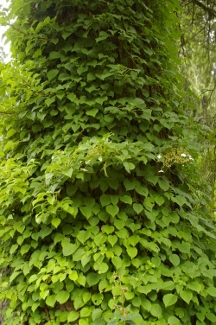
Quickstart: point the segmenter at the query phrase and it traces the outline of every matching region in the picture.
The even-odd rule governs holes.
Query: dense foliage
[[[185,79],[185,87],[190,87],[196,95],[196,98],[191,96],[189,101],[194,103],[188,107],[187,112],[195,121],[199,129],[202,129],[202,138],[199,133],[200,151],[200,164],[202,167],[202,179],[207,181],[212,186],[211,195],[211,200],[215,202],[214,195],[214,189],[216,178],[216,166],[215,129],[216,124],[215,105],[216,96],[215,67],[216,24],[215,22],[216,12],[214,9],[216,5],[216,0],[206,1],[189,1],[181,0],[183,8],[181,13],[180,26],[181,31],[180,44],[180,54],[182,59],[181,64],[181,72]]]
[[[0,263],[2,270],[0,298],[9,302],[4,314],[4,324],[44,324],[48,325],[69,324],[89,325],[146,324],[170,325],[187,324],[216,324],[215,254],[216,247],[213,221],[209,219],[205,208],[206,198],[199,184],[193,130],[184,113],[187,105],[183,83],[178,72],[176,41],[179,36],[177,12],[180,8],[177,1],[162,1],[124,0],[91,0],[32,1],[12,0],[9,13],[2,13],[2,21],[13,21],[7,36],[12,42],[13,61],[1,67],[1,89],[2,101],[1,122],[0,205]]]

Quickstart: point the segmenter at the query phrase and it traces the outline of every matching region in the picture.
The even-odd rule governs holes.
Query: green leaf
[[[176,245],[180,252],[189,254],[190,253],[190,249],[191,247],[190,243],[184,242],[180,244],[176,244]]]
[[[108,184],[112,189],[117,190],[119,185],[119,183],[118,179],[112,178],[108,178],[107,181]]]
[[[49,97],[51,98],[47,98],[45,101],[45,102],[48,107],[54,102],[55,102],[55,97]]]
[[[78,248],[74,254],[73,252],[73,261],[80,261],[82,257],[86,252],[84,248]],[[78,246],[74,244],[75,245],[70,244],[73,246]]]
[[[18,246],[19,245],[16,244],[12,245],[10,249],[10,253],[11,255],[17,250]]]
[[[114,245],[114,247],[112,249],[114,254],[118,256],[120,256],[122,253],[122,248],[118,245]]]
[[[112,289],[112,294],[114,297],[121,296],[122,292],[122,290],[121,286],[117,285],[115,286],[113,286]]]
[[[155,195],[154,196],[155,201],[159,206],[163,205],[163,204],[165,201],[164,197],[157,194]]]
[[[106,240],[106,235],[101,232],[99,233],[94,237],[94,241],[97,246],[99,246],[103,244]]]
[[[127,172],[130,173],[131,171],[131,170],[135,169],[135,165],[134,164],[130,162],[124,161],[123,164]]]
[[[150,174],[147,173],[145,177],[146,177],[146,180],[154,185],[156,185],[156,184],[158,181],[158,176],[153,174],[154,173],[148,173]]]
[[[109,205],[111,202],[111,200],[110,195],[104,194],[100,196],[100,200],[102,207]]]
[[[12,273],[9,279],[9,282],[11,282],[22,272],[20,271],[16,271]],[[31,282],[29,283],[33,282],[38,278],[37,275],[33,275],[29,278],[28,282]]]
[[[39,276],[36,274],[34,274],[31,276],[30,277],[28,280],[29,283],[33,282],[37,280]]]
[[[117,205],[119,201],[119,197],[116,195],[110,195],[111,202],[113,205]]]
[[[167,295],[163,296],[163,300],[165,307],[171,306],[172,305],[176,303],[178,299],[177,295],[173,294],[165,294]]]
[[[141,225],[140,224],[130,223],[129,226],[130,229],[133,233],[137,230],[141,228]]]
[[[140,297],[134,297],[131,302],[133,305],[133,306],[138,307],[140,307],[142,305],[142,301]]]
[[[84,200],[84,202],[85,206],[89,208],[90,209],[94,207],[95,203],[95,199],[90,197],[86,197]]]
[[[73,280],[71,281],[76,281],[78,278],[78,274],[76,270],[72,270],[72,271],[69,275],[69,279]]]
[[[7,133],[7,137],[9,138],[13,136],[15,134],[16,134],[17,131],[14,129],[10,129]]]
[[[109,267],[106,263],[101,263],[98,268],[98,272],[99,274],[104,273],[106,273],[108,271]]]
[[[78,245],[76,244],[71,244],[69,238],[64,238],[61,242],[62,247],[63,249],[62,251],[64,256],[69,256],[73,254],[76,250],[78,247]]]
[[[64,81],[70,79],[70,75],[67,73],[60,73],[58,77],[59,82],[60,81]]]
[[[106,39],[109,37],[109,34],[103,31],[102,30],[99,34],[99,37],[94,40],[97,42],[97,43]]]
[[[77,282],[81,285],[85,287],[86,283],[86,277],[82,274],[81,273],[78,277]]]
[[[34,314],[35,312],[40,305],[40,302],[34,302],[31,308],[33,312]]]
[[[176,254],[171,254],[169,257],[170,262],[175,266],[178,266],[180,263],[180,259],[178,255]]]
[[[114,226],[119,230],[123,229],[125,226],[125,221],[123,220],[115,219],[114,222]]]
[[[112,258],[112,262],[116,268],[117,269],[121,268],[122,266],[122,261],[119,257],[115,256]]]
[[[59,72],[59,70],[55,69],[51,70],[47,73],[47,75],[48,79],[51,80],[55,78]]]
[[[49,41],[52,41],[50,42],[56,45],[58,43],[59,39],[57,38],[53,38]]]
[[[158,181],[158,183],[161,189],[165,191],[167,191],[169,188],[170,187],[169,182],[166,178],[159,178]]]
[[[136,256],[138,252],[137,248],[129,246],[130,247],[126,247],[128,248],[126,249],[128,254],[131,258],[132,259]]]
[[[135,181],[131,181],[127,179],[125,179],[124,182],[123,181],[125,187],[127,191],[132,190],[135,188],[136,184],[136,182]]]
[[[134,202],[133,207],[134,211],[138,214],[142,211],[143,211],[143,206],[141,204],[135,203]]]
[[[91,259],[91,255],[88,253],[87,253],[83,255],[81,259],[81,263],[84,268],[86,264],[87,265]]]
[[[92,320],[94,321],[99,318],[101,318],[101,316],[103,312],[100,308],[97,308],[93,310],[92,315]]]
[[[175,195],[177,196],[173,196],[171,199],[172,201],[176,203],[181,207],[186,203],[187,203],[187,200],[185,199],[186,198],[180,195]]]
[[[95,117],[99,110],[96,108],[92,108],[94,109],[88,110],[86,111],[86,115],[88,115],[94,117]]]
[[[82,306],[86,303],[83,302],[82,296],[78,295],[74,295],[73,297],[74,301],[73,306],[74,304],[74,307],[76,310],[82,307],[84,307]]]
[[[102,211],[99,212],[98,217],[94,217],[89,220],[89,222],[92,226],[92,221],[98,220],[97,221],[97,225],[100,219],[101,221],[106,222],[108,220],[109,216],[107,212],[102,210]]]
[[[184,290],[180,291],[180,297],[188,304],[189,304],[193,297],[193,292],[189,290]]]
[[[69,322],[73,322],[79,318],[79,312],[75,311],[70,311],[68,315],[67,320]]]
[[[35,59],[40,56],[41,56],[42,52],[41,49],[37,49],[34,53],[32,57]]]
[[[142,298],[142,307],[149,312],[151,308],[151,304],[150,300],[146,299],[147,298]]]
[[[69,293],[66,291],[62,290],[61,292],[60,290],[56,296],[56,300],[61,304],[64,304],[69,298]]]
[[[162,313],[162,309],[160,305],[156,303],[155,303],[151,305],[150,312],[152,315],[158,318],[161,317]]]
[[[136,192],[142,196],[147,197],[148,195],[148,188],[144,186],[136,186]]]
[[[41,230],[40,233],[39,232],[41,238],[45,238],[47,236],[52,232],[52,229],[48,227],[44,226]]]
[[[89,272],[86,279],[89,286],[92,286],[98,283],[100,279],[100,275],[99,275],[96,273],[91,272],[90,274]]]
[[[61,57],[63,55],[61,53],[56,51],[51,51],[53,52],[50,52],[49,58],[50,60],[55,59],[57,59]]]
[[[79,325],[89,325],[89,323],[88,319],[84,318],[83,318],[79,320]]]
[[[73,206],[72,208],[69,204],[66,203],[63,203],[61,206],[64,211],[75,217],[76,217],[76,216],[78,212],[78,211],[77,207]]]
[[[91,298],[91,293],[90,292],[86,292],[84,293],[82,299],[83,297],[83,302],[86,304]]]
[[[113,226],[106,225],[102,226],[102,231],[107,234],[109,234],[113,233],[115,229],[114,226]]]
[[[116,234],[119,238],[123,239],[127,239],[129,236],[128,230],[124,228],[125,229],[122,229],[116,232]]]
[[[109,235],[107,239],[109,240],[107,241],[111,244],[112,248],[116,243],[118,241],[118,237],[115,235],[111,235],[113,236]]]
[[[80,317],[87,317],[91,315],[91,309],[87,307],[85,307],[81,309],[80,313]]]
[[[171,220],[171,222],[175,224],[179,223],[180,218],[178,213],[176,212],[174,212],[170,214]]]
[[[71,31],[63,31],[61,35],[62,35],[63,39],[65,40],[71,35]]]
[[[113,217],[114,217],[118,214],[119,210],[119,207],[117,206],[112,205],[108,205],[107,207],[106,205],[106,211]]]
[[[46,304],[51,307],[54,307],[55,304],[57,299],[56,300],[56,295],[49,295],[46,299]]]
[[[206,314],[206,318],[212,322],[212,324],[216,323],[216,317],[214,313],[211,312]]]
[[[146,208],[147,209],[150,211],[152,211],[152,209],[154,205],[154,199],[151,197],[146,197],[144,200],[144,205]]]
[[[120,200],[125,203],[128,204],[130,204],[131,206],[132,202],[132,198],[131,197],[127,195],[124,195],[120,197]]]
[[[80,211],[82,212],[83,216],[85,216],[87,220],[88,219],[92,216],[92,212],[89,208],[85,206],[86,207],[80,207]]]
[[[140,241],[140,237],[137,235],[133,235],[129,237],[128,240],[128,244],[133,245],[131,246],[136,246],[139,242]]]
[[[206,291],[208,295],[213,296],[211,297],[216,297],[216,288],[212,286],[210,287],[208,287]]]
[[[126,291],[125,294],[124,293],[126,299],[129,300],[134,298],[134,293],[129,291]]]
[[[80,231],[79,232],[77,236],[77,238],[83,245],[90,236],[90,233],[87,231],[82,230]]]
[[[73,93],[69,93],[67,96],[68,99],[72,102],[76,102],[77,100],[76,95]]]
[[[28,252],[31,247],[29,244],[25,244],[21,246],[20,253],[23,255]]]
[[[57,228],[61,222],[61,219],[57,218],[54,218],[54,220],[53,218],[51,222],[54,227]]]
[[[63,234],[61,233],[56,233],[54,237],[54,241],[56,245],[57,242],[59,242],[65,239],[67,241],[65,242],[70,242],[70,240],[65,238]]]
[[[58,111],[54,109],[53,108],[50,112],[51,117],[52,116],[54,116],[58,115]]]
[[[187,287],[189,287],[187,288],[197,292],[198,293],[200,293],[204,288],[204,287],[203,283],[197,282],[198,281],[193,281],[189,283],[188,283]]]
[[[182,325],[182,323],[178,318],[174,316],[170,316],[168,319],[168,324],[171,325]]]
[[[102,293],[96,293],[98,294],[93,294],[92,297],[92,302],[96,305],[101,305],[102,301],[103,301],[104,297]]]

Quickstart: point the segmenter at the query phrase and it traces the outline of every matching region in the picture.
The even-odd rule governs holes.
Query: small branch
[[[216,17],[216,12],[215,10],[208,7],[201,2],[197,0],[194,0],[192,1],[206,12],[208,13],[209,17],[209,19],[214,19],[212,18]]]
[[[6,25],[11,27],[11,28],[19,33],[23,34],[28,37],[32,34],[29,34],[15,27],[11,24],[8,24]],[[51,39],[52,38],[40,37],[37,35],[34,35],[34,37],[36,36],[36,39],[41,40],[43,40],[50,41]]]
[[[15,112],[4,112],[0,111],[0,114],[19,114]]]
[[[45,312],[48,319],[49,320],[50,320],[50,316],[48,310],[47,311],[46,307],[44,307]]]

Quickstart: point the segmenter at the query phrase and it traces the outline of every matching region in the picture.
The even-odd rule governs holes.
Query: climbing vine
[[[5,325],[14,324],[48,325],[69,324],[89,325],[146,324],[170,325],[187,324],[214,324],[216,320],[215,311],[216,290],[215,285],[215,226],[208,216],[205,207],[206,202],[202,189],[195,191],[195,185],[199,176],[197,168],[197,153],[190,141],[192,131],[184,114],[183,87],[177,68],[178,63],[175,42],[178,36],[178,22],[176,13],[180,8],[177,1],[165,1],[161,6],[161,1],[121,0],[106,1],[100,0],[22,1],[12,0],[9,12],[1,15],[2,23],[12,22],[7,34],[12,43],[12,62],[1,67],[1,80],[2,110],[0,126],[1,135],[0,190],[0,265],[2,270],[0,299],[8,302],[3,314]]]

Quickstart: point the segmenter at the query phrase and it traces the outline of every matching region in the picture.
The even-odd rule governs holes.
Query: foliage
[[[185,88],[190,88],[196,96],[189,95],[189,101],[194,103],[188,107],[187,112],[192,118],[198,129],[202,129],[202,136],[198,132],[198,140],[200,144],[200,163],[202,170],[202,178],[207,181],[212,188],[210,193],[212,202],[214,199],[214,186],[216,178],[215,159],[215,99],[216,101],[215,92],[215,40],[216,26],[215,21],[216,13],[214,9],[216,4],[214,0],[205,2],[201,1],[187,1],[181,0],[183,7],[180,20],[181,24],[180,55],[182,59],[181,72],[185,79]]]
[[[175,45],[178,34],[176,12],[180,10],[177,1],[149,1],[136,0],[90,1],[70,0],[28,2],[13,0],[7,17],[2,14],[2,22],[14,20],[7,34],[12,43],[13,62],[1,67],[1,89],[3,110],[1,116],[0,211],[0,264],[4,271],[1,280],[1,300],[7,299],[9,304],[4,313],[4,324],[44,324],[48,325],[69,324],[89,325],[144,324],[153,325],[204,324],[215,324],[215,295],[215,224],[208,218],[205,208],[206,200],[201,187],[197,191],[197,156],[189,123],[183,113],[187,103],[182,100],[184,93],[181,79],[177,72],[177,56]]]

